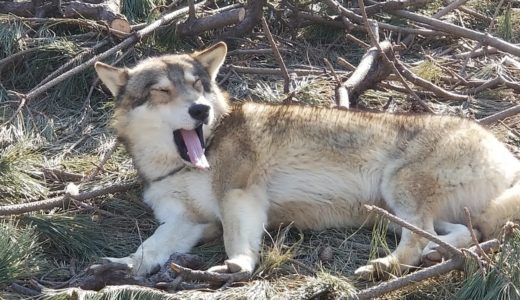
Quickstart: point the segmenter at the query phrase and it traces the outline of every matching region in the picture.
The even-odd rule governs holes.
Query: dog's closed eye
[[[203,88],[202,81],[199,79],[198,79],[194,82],[193,83],[193,88],[200,92],[201,92]]]
[[[168,89],[164,88],[152,88],[151,90],[152,92],[156,92],[168,94],[170,91]]]

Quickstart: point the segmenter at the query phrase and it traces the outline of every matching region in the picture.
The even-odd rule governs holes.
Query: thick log
[[[66,17],[73,18],[82,17],[97,20],[105,21],[108,25],[111,28],[124,33],[130,33],[131,28],[129,23],[125,16],[120,13],[121,9],[121,0],[106,0],[99,3],[90,3],[79,1],[71,1],[63,3],[61,9],[62,7],[63,16]]]
[[[239,23],[243,21],[246,12],[244,8],[239,8],[226,11],[222,12],[218,14],[196,19],[189,19],[185,22],[177,25],[177,33],[181,36],[195,36],[200,34],[208,30],[214,29],[218,29]]]
[[[341,107],[349,107],[349,103],[353,104],[357,103],[358,98],[362,93],[368,89],[377,86],[375,85],[385,79],[392,71],[384,61],[379,50],[375,47],[371,47],[366,53],[350,78],[342,84],[336,89],[336,95],[337,105]],[[394,57],[392,46],[389,41],[384,41],[379,44],[388,57]]]

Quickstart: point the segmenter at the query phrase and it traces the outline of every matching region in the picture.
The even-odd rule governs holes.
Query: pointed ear
[[[219,70],[225,59],[227,52],[227,46],[224,42],[220,42],[200,52],[194,53],[193,57],[201,63],[207,70],[211,78],[211,80],[215,80]]]
[[[96,62],[95,69],[100,79],[104,83],[114,96],[117,96],[120,90],[120,88],[126,85],[128,78],[128,73],[126,69],[122,69],[111,66],[100,62]]]

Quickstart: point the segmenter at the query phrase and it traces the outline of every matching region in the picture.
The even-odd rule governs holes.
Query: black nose
[[[191,117],[197,120],[205,122],[209,116],[209,114],[210,106],[201,104],[193,104],[189,109],[189,113]]]

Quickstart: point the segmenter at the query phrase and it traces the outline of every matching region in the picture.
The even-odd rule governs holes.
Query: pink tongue
[[[188,155],[192,164],[201,169],[205,169],[209,168],[209,164],[204,154],[204,150],[201,145],[199,138],[195,130],[187,130],[181,129],[181,133],[188,152]]]

